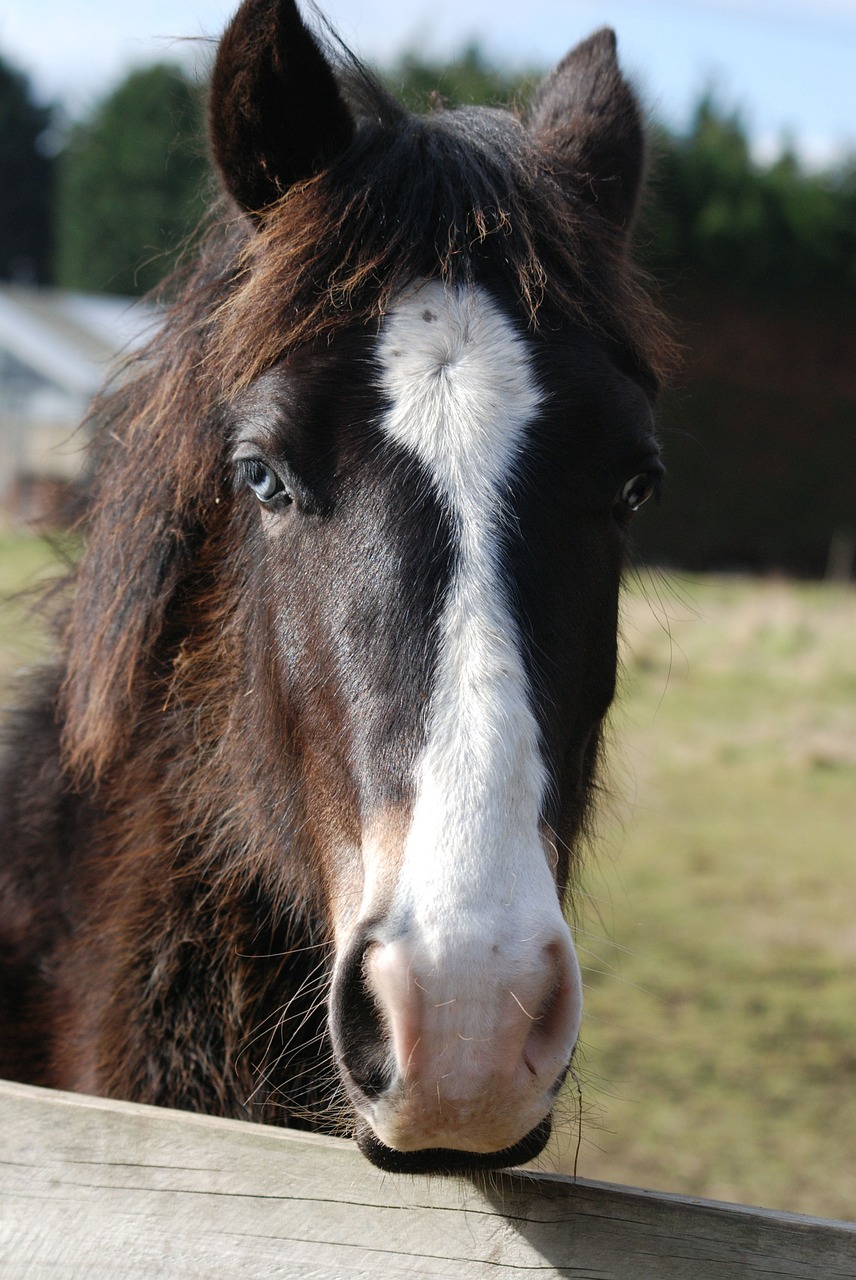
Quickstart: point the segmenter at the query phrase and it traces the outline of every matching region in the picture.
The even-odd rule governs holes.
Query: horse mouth
[[[364,1122],[359,1125],[355,1137],[359,1149],[370,1162],[383,1171],[402,1174],[427,1174],[450,1175],[509,1168],[532,1160],[542,1152],[551,1134],[551,1120],[549,1115],[520,1141],[502,1150],[484,1153],[442,1148],[428,1148],[409,1151],[399,1151],[384,1145]]]

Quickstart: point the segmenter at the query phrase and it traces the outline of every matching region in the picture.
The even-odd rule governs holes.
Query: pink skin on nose
[[[477,1151],[499,1150],[520,1140],[544,1118],[553,1103],[553,1089],[568,1065],[578,1033],[580,1012],[578,967],[569,937],[557,936],[510,966],[497,948],[492,951],[493,973],[479,974],[479,966],[471,963],[469,974],[458,968],[457,982],[440,961],[425,974],[406,940],[372,946],[367,954],[364,973],[391,1035],[397,1075],[386,1098],[374,1106],[372,1122],[382,1141],[403,1151],[428,1146]]]

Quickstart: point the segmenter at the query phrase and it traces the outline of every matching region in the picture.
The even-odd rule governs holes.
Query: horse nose
[[[577,1041],[581,1009],[579,969],[567,926],[556,927],[552,925],[527,943],[510,946],[503,938],[462,947],[458,941],[435,953],[407,934],[386,942],[365,932],[340,970],[335,995],[334,1037],[357,1106],[383,1143],[402,1152],[437,1147],[476,1152],[496,1151],[513,1145],[547,1117]]]
[[[511,1084],[517,1074],[524,1072],[550,1083],[567,1065],[576,1032],[573,1004],[572,968],[568,948],[558,939],[539,946],[524,964],[502,965],[500,944],[492,944],[491,953],[497,962],[492,973],[480,975],[478,961],[471,961],[474,984],[467,983],[465,972],[450,983],[439,964],[422,965],[407,940],[368,947],[365,962],[366,979],[390,1031],[398,1079],[414,1086],[455,1064]]]

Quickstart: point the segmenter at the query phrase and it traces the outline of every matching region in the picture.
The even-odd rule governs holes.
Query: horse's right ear
[[[645,139],[639,107],[634,93],[619,69],[614,32],[605,27],[575,47],[539,87],[533,100],[529,128],[557,176],[591,204],[619,231],[628,229],[636,210],[645,167]]]
[[[212,79],[209,106],[209,130],[214,158],[226,187],[245,211],[258,216],[294,183],[313,176],[345,149],[354,134],[354,122],[338,88],[335,74],[317,41],[304,25],[293,0],[245,0],[220,41]]]

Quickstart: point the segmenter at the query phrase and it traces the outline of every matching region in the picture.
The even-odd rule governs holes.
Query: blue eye
[[[280,478],[272,468],[259,459],[249,459],[241,461],[241,469],[243,473],[243,479],[261,503],[270,503],[272,499],[278,497],[284,502],[292,502],[292,495],[286,492],[285,488]]]
[[[618,495],[617,502],[630,512],[635,512],[643,503],[649,499],[656,489],[656,479],[652,473],[643,473],[634,477],[625,483]]]

